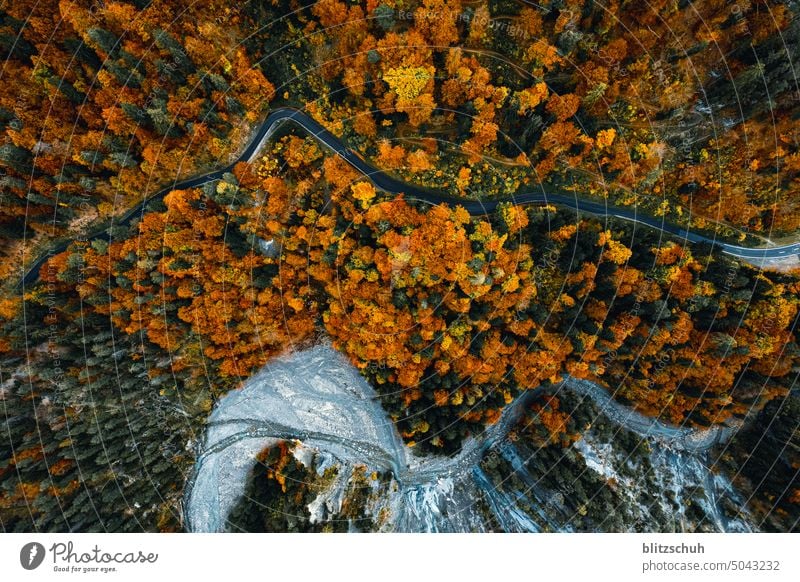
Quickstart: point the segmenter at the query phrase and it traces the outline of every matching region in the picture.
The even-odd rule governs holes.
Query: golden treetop
[[[402,100],[408,101],[416,98],[420,95],[430,79],[433,77],[433,67],[415,67],[391,68],[384,73],[383,79],[397,95]]]

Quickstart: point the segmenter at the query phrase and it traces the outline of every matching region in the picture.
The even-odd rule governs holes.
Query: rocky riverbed
[[[537,448],[507,438],[528,401],[539,391],[529,391],[505,409],[500,421],[466,442],[457,456],[417,456],[406,446],[381,407],[379,396],[342,354],[325,344],[279,357],[250,379],[242,389],[229,393],[218,404],[209,418],[203,446],[185,496],[186,523],[191,531],[208,532],[230,530],[229,514],[242,500],[259,452],[283,440],[297,443],[296,455],[313,475],[320,475],[315,496],[297,519],[311,523],[337,516],[364,473],[385,476],[362,488],[362,511],[370,514],[370,529],[381,531],[568,531],[592,529],[675,531],[698,529],[749,531],[747,516],[727,510],[743,504],[724,477],[713,473],[707,465],[707,450],[729,437],[732,429],[699,430],[672,426],[644,416],[614,401],[602,387],[569,377],[557,390],[574,398],[576,406],[591,406],[585,413],[616,429],[614,433],[590,430],[547,468],[542,464],[555,450]],[[593,505],[612,504],[617,518],[610,522],[587,518]],[[627,441],[638,442],[636,455],[619,445],[621,430]],[[570,483],[553,473],[553,466],[568,471]],[[333,466],[335,478],[320,479]],[[570,496],[570,487],[581,489]],[[574,503],[585,496],[587,503]]]

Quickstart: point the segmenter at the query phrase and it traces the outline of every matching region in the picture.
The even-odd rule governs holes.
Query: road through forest
[[[127,226],[136,218],[142,215],[147,204],[162,198],[171,191],[198,187],[208,182],[219,180],[239,162],[254,160],[279,126],[285,123],[294,123],[373,182],[376,187],[388,193],[398,195],[403,194],[407,200],[418,200],[434,205],[443,204],[462,207],[474,216],[492,214],[502,203],[511,202],[517,205],[542,205],[551,204],[570,208],[577,212],[608,218],[612,217],[648,226],[692,243],[706,242],[717,247],[724,253],[749,261],[760,261],[785,258],[800,254],[800,242],[767,248],[756,248],[733,245],[692,232],[663,220],[638,213],[636,209],[624,208],[579,198],[576,194],[548,192],[543,189],[485,201],[459,198],[444,194],[401,181],[370,165],[338,138],[304,112],[293,108],[283,107],[274,109],[258,127],[253,138],[239,157],[226,167],[181,181],[176,181],[143,201],[116,220],[116,225]],[[56,245],[30,265],[22,277],[23,288],[37,280],[41,267],[48,258],[67,249],[70,240]],[[89,241],[108,237],[107,227],[88,235],[85,240]]]

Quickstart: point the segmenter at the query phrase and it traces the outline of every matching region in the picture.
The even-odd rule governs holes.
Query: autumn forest
[[[763,531],[800,529],[799,361],[800,267],[796,252],[759,262],[724,252],[718,243],[754,248],[796,244],[800,236],[800,5],[792,0],[601,2],[589,0],[348,0],[182,3],[169,0],[15,0],[1,5],[0,284],[0,521],[3,531],[181,531],[187,529],[182,502],[212,409],[277,358],[328,344],[358,370],[405,446],[421,459],[456,456],[493,428],[514,403],[525,402],[508,433],[538,482],[561,493],[577,530],[672,531],[672,525],[623,512],[622,480],[588,476],[579,454],[591,439],[607,439],[643,471],[654,463],[633,432],[612,431],[610,416],[562,387],[584,382],[599,386],[614,403],[665,426],[730,435],[703,452],[703,466],[742,494],[741,509]],[[253,531],[341,531],[383,528],[391,519],[370,513],[370,499],[395,476],[366,466],[354,468],[340,512],[327,523],[308,516],[318,494],[345,472],[304,458],[300,436],[261,449],[227,529]],[[283,108],[301,111],[381,174],[447,198],[386,191],[302,124],[276,123],[252,158],[241,157],[267,116]],[[675,227],[654,229],[618,213],[594,214],[558,203],[515,203],[530,192],[555,193],[637,213]],[[500,491],[519,468],[489,447],[478,465]]]

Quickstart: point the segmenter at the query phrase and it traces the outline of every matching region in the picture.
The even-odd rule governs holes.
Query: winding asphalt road
[[[193,188],[220,179],[240,161],[252,161],[279,126],[287,122],[294,123],[342,158],[359,172],[370,179],[377,188],[391,194],[404,194],[409,201],[415,199],[436,205],[443,204],[462,207],[474,216],[492,214],[503,202],[511,202],[518,205],[545,204],[559,205],[573,209],[577,212],[626,220],[657,229],[693,243],[705,242],[716,246],[724,253],[749,261],[786,258],[792,255],[800,255],[800,243],[764,248],[755,248],[732,245],[692,232],[662,220],[640,214],[633,210],[581,199],[574,195],[541,192],[527,192],[503,198],[484,201],[471,200],[450,196],[398,180],[370,165],[340,140],[307,114],[297,109],[282,107],[272,111],[258,128],[252,140],[235,162],[220,169],[181,181],[176,181],[137,205],[117,220],[117,225],[128,226],[135,217],[143,215],[145,206],[152,201],[161,199],[172,190]],[[23,287],[31,284],[38,279],[40,268],[48,258],[67,249],[71,241],[66,241],[57,245],[35,261],[24,274],[21,281]],[[109,237],[108,230],[104,229],[86,236],[87,241]]]

